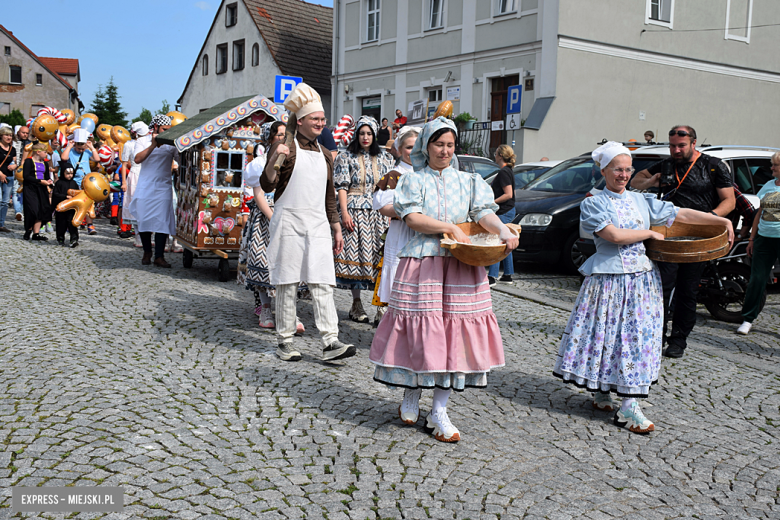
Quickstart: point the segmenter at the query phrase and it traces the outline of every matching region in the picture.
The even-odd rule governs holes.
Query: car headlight
[[[545,227],[549,226],[553,219],[552,215],[546,214],[532,213],[524,215],[519,223],[521,226],[538,227]]]

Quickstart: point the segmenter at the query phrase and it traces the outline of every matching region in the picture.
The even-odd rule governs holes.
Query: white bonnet
[[[592,158],[601,171],[609,165],[609,164],[616,156],[624,154],[631,156],[630,150],[618,142],[611,141],[602,145],[592,152]]]

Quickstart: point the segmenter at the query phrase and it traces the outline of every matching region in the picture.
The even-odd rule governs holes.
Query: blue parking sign
[[[282,104],[298,84],[302,82],[302,77],[296,77],[276,75],[275,78],[275,83],[274,102],[278,104]]]
[[[506,114],[516,114],[521,112],[522,91],[520,85],[515,86],[510,86],[508,89],[507,105]]]

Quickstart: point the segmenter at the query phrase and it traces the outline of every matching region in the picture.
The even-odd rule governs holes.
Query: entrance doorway
[[[491,101],[489,119],[492,121],[504,121],[507,115],[506,110],[508,95],[508,88],[511,86],[519,85],[519,75],[512,75],[499,78],[493,78],[491,81]],[[506,130],[502,131],[492,131],[490,142],[490,155],[492,156],[497,148],[506,141]]]
[[[362,99],[362,110],[361,115],[374,117],[377,121],[381,121],[381,96],[377,97],[365,98]]]

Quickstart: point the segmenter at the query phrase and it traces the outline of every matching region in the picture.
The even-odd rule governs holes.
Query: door
[[[491,92],[490,121],[504,121],[506,118],[506,109],[508,93],[508,88],[511,86],[519,85],[519,75],[511,75],[501,78],[496,78],[492,79]],[[506,130],[502,131],[491,131],[490,146],[489,155],[493,156],[498,146],[506,142]]]

